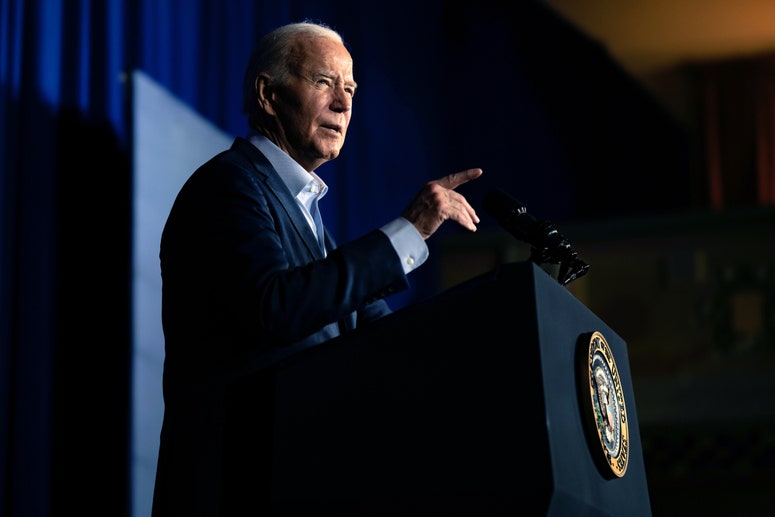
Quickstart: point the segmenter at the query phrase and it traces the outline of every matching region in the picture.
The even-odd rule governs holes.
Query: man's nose
[[[335,111],[342,112],[346,112],[352,110],[352,96],[346,91],[344,87],[336,87],[334,90],[334,96],[332,100],[332,104],[331,108]]]

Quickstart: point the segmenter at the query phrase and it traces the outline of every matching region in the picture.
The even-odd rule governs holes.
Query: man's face
[[[297,45],[295,58],[292,64],[289,85],[276,89],[272,96],[272,104],[275,111],[278,128],[278,145],[307,170],[313,170],[322,164],[337,157],[344,143],[347,129],[351,118],[353,97],[356,87],[353,77],[353,65],[351,56],[343,44],[324,38],[308,38]]]

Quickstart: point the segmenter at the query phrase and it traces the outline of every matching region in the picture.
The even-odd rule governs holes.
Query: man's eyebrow
[[[323,77],[331,79],[336,80],[339,74],[331,72],[323,71],[317,71],[310,74],[311,77]],[[343,84],[355,88],[358,86],[354,79],[343,79]]]

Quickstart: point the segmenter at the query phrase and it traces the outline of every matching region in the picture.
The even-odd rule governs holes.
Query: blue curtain
[[[256,38],[278,24],[309,18],[321,20],[341,31],[351,46],[359,89],[348,139],[341,157],[320,170],[332,189],[325,206],[326,222],[340,242],[354,237],[396,216],[423,182],[468,167],[483,166],[486,175],[464,191],[475,204],[491,185],[511,190],[540,216],[556,220],[637,209],[656,199],[664,209],[679,206],[686,197],[682,188],[681,135],[610,62],[602,49],[557,19],[540,1],[523,1],[506,7],[487,1],[456,3],[399,1],[379,4],[329,0],[0,0],[0,394],[0,511],[4,515],[44,516],[99,508],[98,515],[126,515],[129,510],[126,450],[130,335],[129,312],[131,169],[126,76],[139,68],[226,132],[239,136],[245,132],[240,93],[243,69]],[[439,288],[432,243],[432,262],[413,278],[413,293],[392,301],[398,307]],[[614,195],[598,203],[600,189],[613,187],[629,190],[629,176],[654,178],[627,199]],[[441,236],[461,230],[444,226]],[[493,224],[483,216],[483,229]]]

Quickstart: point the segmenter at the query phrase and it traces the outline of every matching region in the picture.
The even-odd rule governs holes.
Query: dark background
[[[768,53],[686,62],[643,80],[610,55],[607,47],[541,2],[400,2],[372,5],[360,2],[164,1],[85,2],[1,0],[0,5],[0,85],[4,105],[0,118],[0,371],[0,498],[3,515],[130,515],[130,316],[132,169],[125,72],[140,68],[227,133],[245,134],[239,98],[243,68],[256,38],[276,25],[309,17],[325,21],[341,32],[351,47],[359,90],[343,156],[319,171],[332,188],[325,207],[327,223],[342,242],[393,218],[423,182],[463,168],[482,167],[486,175],[461,190],[479,210],[483,221],[475,237],[446,225],[431,243],[432,260],[413,277],[413,291],[390,300],[396,308],[429,296],[504,261],[524,259],[523,248],[481,211],[481,197],[495,185],[517,196],[536,217],[554,220],[592,266],[590,274],[568,287],[628,342],[654,515],[686,512],[763,514],[775,502],[769,490],[775,478],[773,351],[775,344],[772,129],[774,125],[772,57]]]

